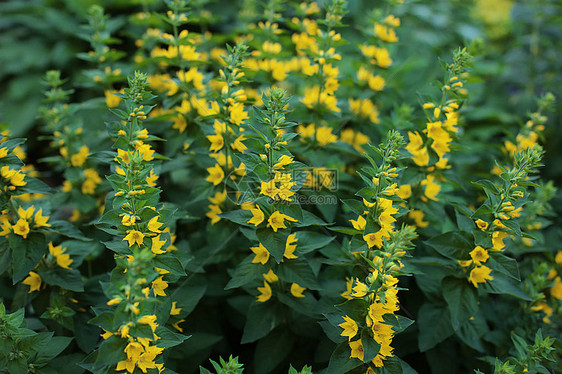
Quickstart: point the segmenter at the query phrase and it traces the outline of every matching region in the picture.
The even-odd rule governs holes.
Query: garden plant
[[[557,186],[562,183],[561,114],[562,5],[556,0],[262,0],[10,0],[0,3],[0,227],[0,373],[136,373],[265,374],[562,373],[562,230],[562,201]]]

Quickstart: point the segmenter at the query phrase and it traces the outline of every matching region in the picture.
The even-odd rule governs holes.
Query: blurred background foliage
[[[534,109],[536,97],[550,91],[560,99],[561,84],[560,65],[562,46],[562,4],[556,0],[470,0],[441,0],[429,1],[406,1],[398,15],[402,20],[398,50],[393,53],[400,65],[392,72],[392,95],[389,91],[385,97],[388,105],[399,110],[403,104],[418,104],[421,100],[420,93],[428,91],[427,82],[438,79],[442,71],[437,59],[447,60],[457,46],[468,45],[476,57],[472,73],[470,110],[466,112],[467,134],[481,141],[474,146],[486,149],[487,144],[481,140],[492,139],[510,128],[514,134],[518,128],[517,118],[524,118],[526,113]],[[79,81],[81,72],[88,64],[76,57],[78,53],[87,50],[87,42],[80,37],[81,26],[86,22],[87,11],[92,4],[101,5],[114,21],[115,37],[124,38],[134,25],[127,21],[126,15],[142,10],[159,8],[159,2],[152,0],[8,0],[0,4],[0,82],[4,88],[0,93],[0,122],[9,124],[14,136],[33,137],[43,88],[39,83],[45,71],[55,68],[71,81]],[[551,125],[545,132],[547,156],[544,177],[555,180],[559,185],[562,177],[562,152],[558,152],[562,141],[557,135],[560,130],[561,109],[559,105],[551,117]],[[241,18],[233,18],[244,6],[244,1],[222,1],[214,0],[205,2],[212,15],[222,21],[213,24],[223,29],[210,30],[215,33],[227,33],[240,26]],[[364,16],[365,10],[377,7],[377,0],[355,0],[349,2],[345,24],[349,25],[343,32],[344,39],[358,43],[362,35],[360,31],[367,20]],[[88,100],[78,89],[73,98],[74,102]],[[118,45],[119,50],[133,49],[134,45]]]

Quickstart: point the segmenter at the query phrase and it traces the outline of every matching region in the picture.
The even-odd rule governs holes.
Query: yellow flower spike
[[[28,222],[24,219],[20,218],[12,228],[15,234],[19,235],[26,239],[30,231]]]
[[[257,206],[255,208],[251,208],[250,211],[251,212],[253,216],[247,223],[253,224],[256,227],[264,221],[264,214],[261,209],[259,205],[255,205]]]
[[[139,245],[139,246],[143,244],[144,236],[146,236],[142,233],[136,230],[132,230],[122,239],[128,241],[128,246],[130,247],[135,243]]]
[[[262,245],[264,244],[259,243],[258,246],[254,247],[250,247],[250,248],[255,255],[256,255],[252,261],[252,263],[257,263],[266,264],[269,259],[270,255],[269,251]]]
[[[347,316],[343,316],[344,322],[338,325],[338,326],[342,328],[343,330],[340,334],[340,336],[348,337],[349,342],[353,337],[355,337],[356,336],[358,331],[358,327],[355,321],[351,318],[346,315]]]
[[[268,220],[268,224],[267,227],[271,227],[276,233],[278,229],[283,228],[283,229],[287,228],[284,221],[286,220],[290,222],[297,222],[297,220],[287,215],[280,213],[279,211],[275,211],[270,217]]]
[[[31,271],[28,276],[24,279],[22,283],[27,285],[30,286],[30,290],[27,292],[29,293],[40,290],[42,280],[38,273]]]
[[[162,228],[163,223],[158,222],[158,218],[161,216],[156,216],[149,220],[148,225],[148,230],[152,231],[150,232],[158,233],[162,232],[160,229],[161,226]]]
[[[257,301],[260,302],[265,302],[269,300],[271,298],[272,294],[272,290],[270,286],[267,282],[268,281],[264,281],[264,287],[258,287],[257,289],[260,293],[261,294],[257,296]]]

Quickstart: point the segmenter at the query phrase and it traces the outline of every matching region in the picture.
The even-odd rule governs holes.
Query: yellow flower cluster
[[[31,206],[24,210],[20,205],[17,212],[17,216],[12,220],[13,224],[10,223],[10,217],[7,212],[2,212],[0,219],[0,229],[1,227],[0,235],[3,236],[8,237],[11,232],[26,239],[32,228],[37,229],[41,227],[48,227],[52,226],[48,223],[49,216],[43,216],[42,208],[36,211],[34,206]]]

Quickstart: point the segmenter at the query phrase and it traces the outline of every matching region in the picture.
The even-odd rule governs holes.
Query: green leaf
[[[45,228],[45,230],[51,232],[59,234],[68,237],[84,241],[92,241],[92,239],[85,236],[72,224],[66,221],[52,221],[51,227]]]
[[[471,235],[465,232],[457,231],[454,231],[442,234],[425,241],[425,243],[433,248],[443,256],[456,260],[468,259],[469,254],[474,248],[472,241]]]
[[[442,284],[443,296],[449,307],[452,327],[456,330],[478,311],[478,299],[476,290],[464,279],[455,278],[450,276],[443,279]]]
[[[45,239],[42,234],[34,233],[30,233],[26,239],[15,235],[10,235],[9,241],[12,252],[13,280],[13,284],[17,283],[27,276],[32,269],[37,265],[45,253],[46,247]]]
[[[400,315],[392,314],[386,314],[383,316],[384,322],[384,323],[389,324],[391,325],[395,334],[399,333],[405,330],[414,323],[414,321],[406,317]]]
[[[247,223],[253,216],[253,215],[250,211],[241,209],[239,210],[230,211],[219,214],[219,217],[226,219],[238,224],[246,226],[250,226],[252,225]]]
[[[303,254],[311,252],[317,249],[325,247],[336,238],[333,236],[327,236],[321,233],[310,231],[298,231],[296,234],[296,238],[298,239],[296,253]]]
[[[380,350],[380,344],[376,342],[369,332],[369,328],[364,328],[361,334],[361,342],[363,347],[364,355],[363,362],[368,363],[372,361],[378,354]]]
[[[255,303],[250,306],[247,316],[247,318],[241,341],[242,344],[251,343],[266,336],[268,334],[277,326],[281,323],[282,317],[279,305],[271,300],[264,303]]]
[[[419,310],[417,319],[417,326],[419,327],[418,346],[421,352],[427,351],[446,339],[454,333],[454,330],[451,324],[449,309],[444,305],[425,302]]]
[[[318,283],[314,274],[307,261],[298,259],[286,261],[279,265],[277,272],[278,277],[282,280],[289,283],[296,283],[302,287],[317,290],[322,289]]]
[[[533,299],[524,291],[523,291],[519,284],[514,282],[513,280],[497,272],[492,272],[493,280],[488,281],[484,284],[480,286],[489,293],[496,294],[505,294],[513,296],[526,301],[530,301]]]
[[[57,266],[56,268],[50,268],[38,271],[38,273],[41,277],[44,282],[50,285],[58,286],[64,289],[73,291],[77,292],[81,292],[84,290],[80,272],[75,269],[64,269]]]
[[[263,245],[275,259],[278,264],[282,261],[285,250],[286,244],[287,239],[290,233],[290,229],[281,229],[276,232],[269,228],[261,228],[256,231],[256,234],[259,240]]]
[[[261,373],[268,373],[275,369],[279,364],[285,360],[290,353],[292,348],[294,339],[288,331],[284,329],[276,329],[266,337],[258,341],[254,356],[254,360],[256,372]]]
[[[236,288],[243,286],[256,280],[262,278],[262,274],[268,272],[268,268],[260,263],[253,263],[251,262],[255,255],[250,255],[243,260],[235,269],[231,279],[225,287],[225,290]]]
[[[332,354],[330,358],[329,364],[327,369],[326,374],[339,374],[346,373],[350,371],[363,364],[361,361],[355,358],[350,358],[351,351],[348,342],[343,342],[338,345]]]
[[[498,252],[489,252],[490,256],[486,264],[490,268],[510,277],[517,281],[521,280],[517,261],[516,260]]]
[[[45,346],[38,350],[38,354],[36,359],[34,363],[38,366],[46,365],[50,361],[55,357],[65,350],[68,345],[69,345],[73,338],[60,336],[56,336],[51,338],[49,342]]]

